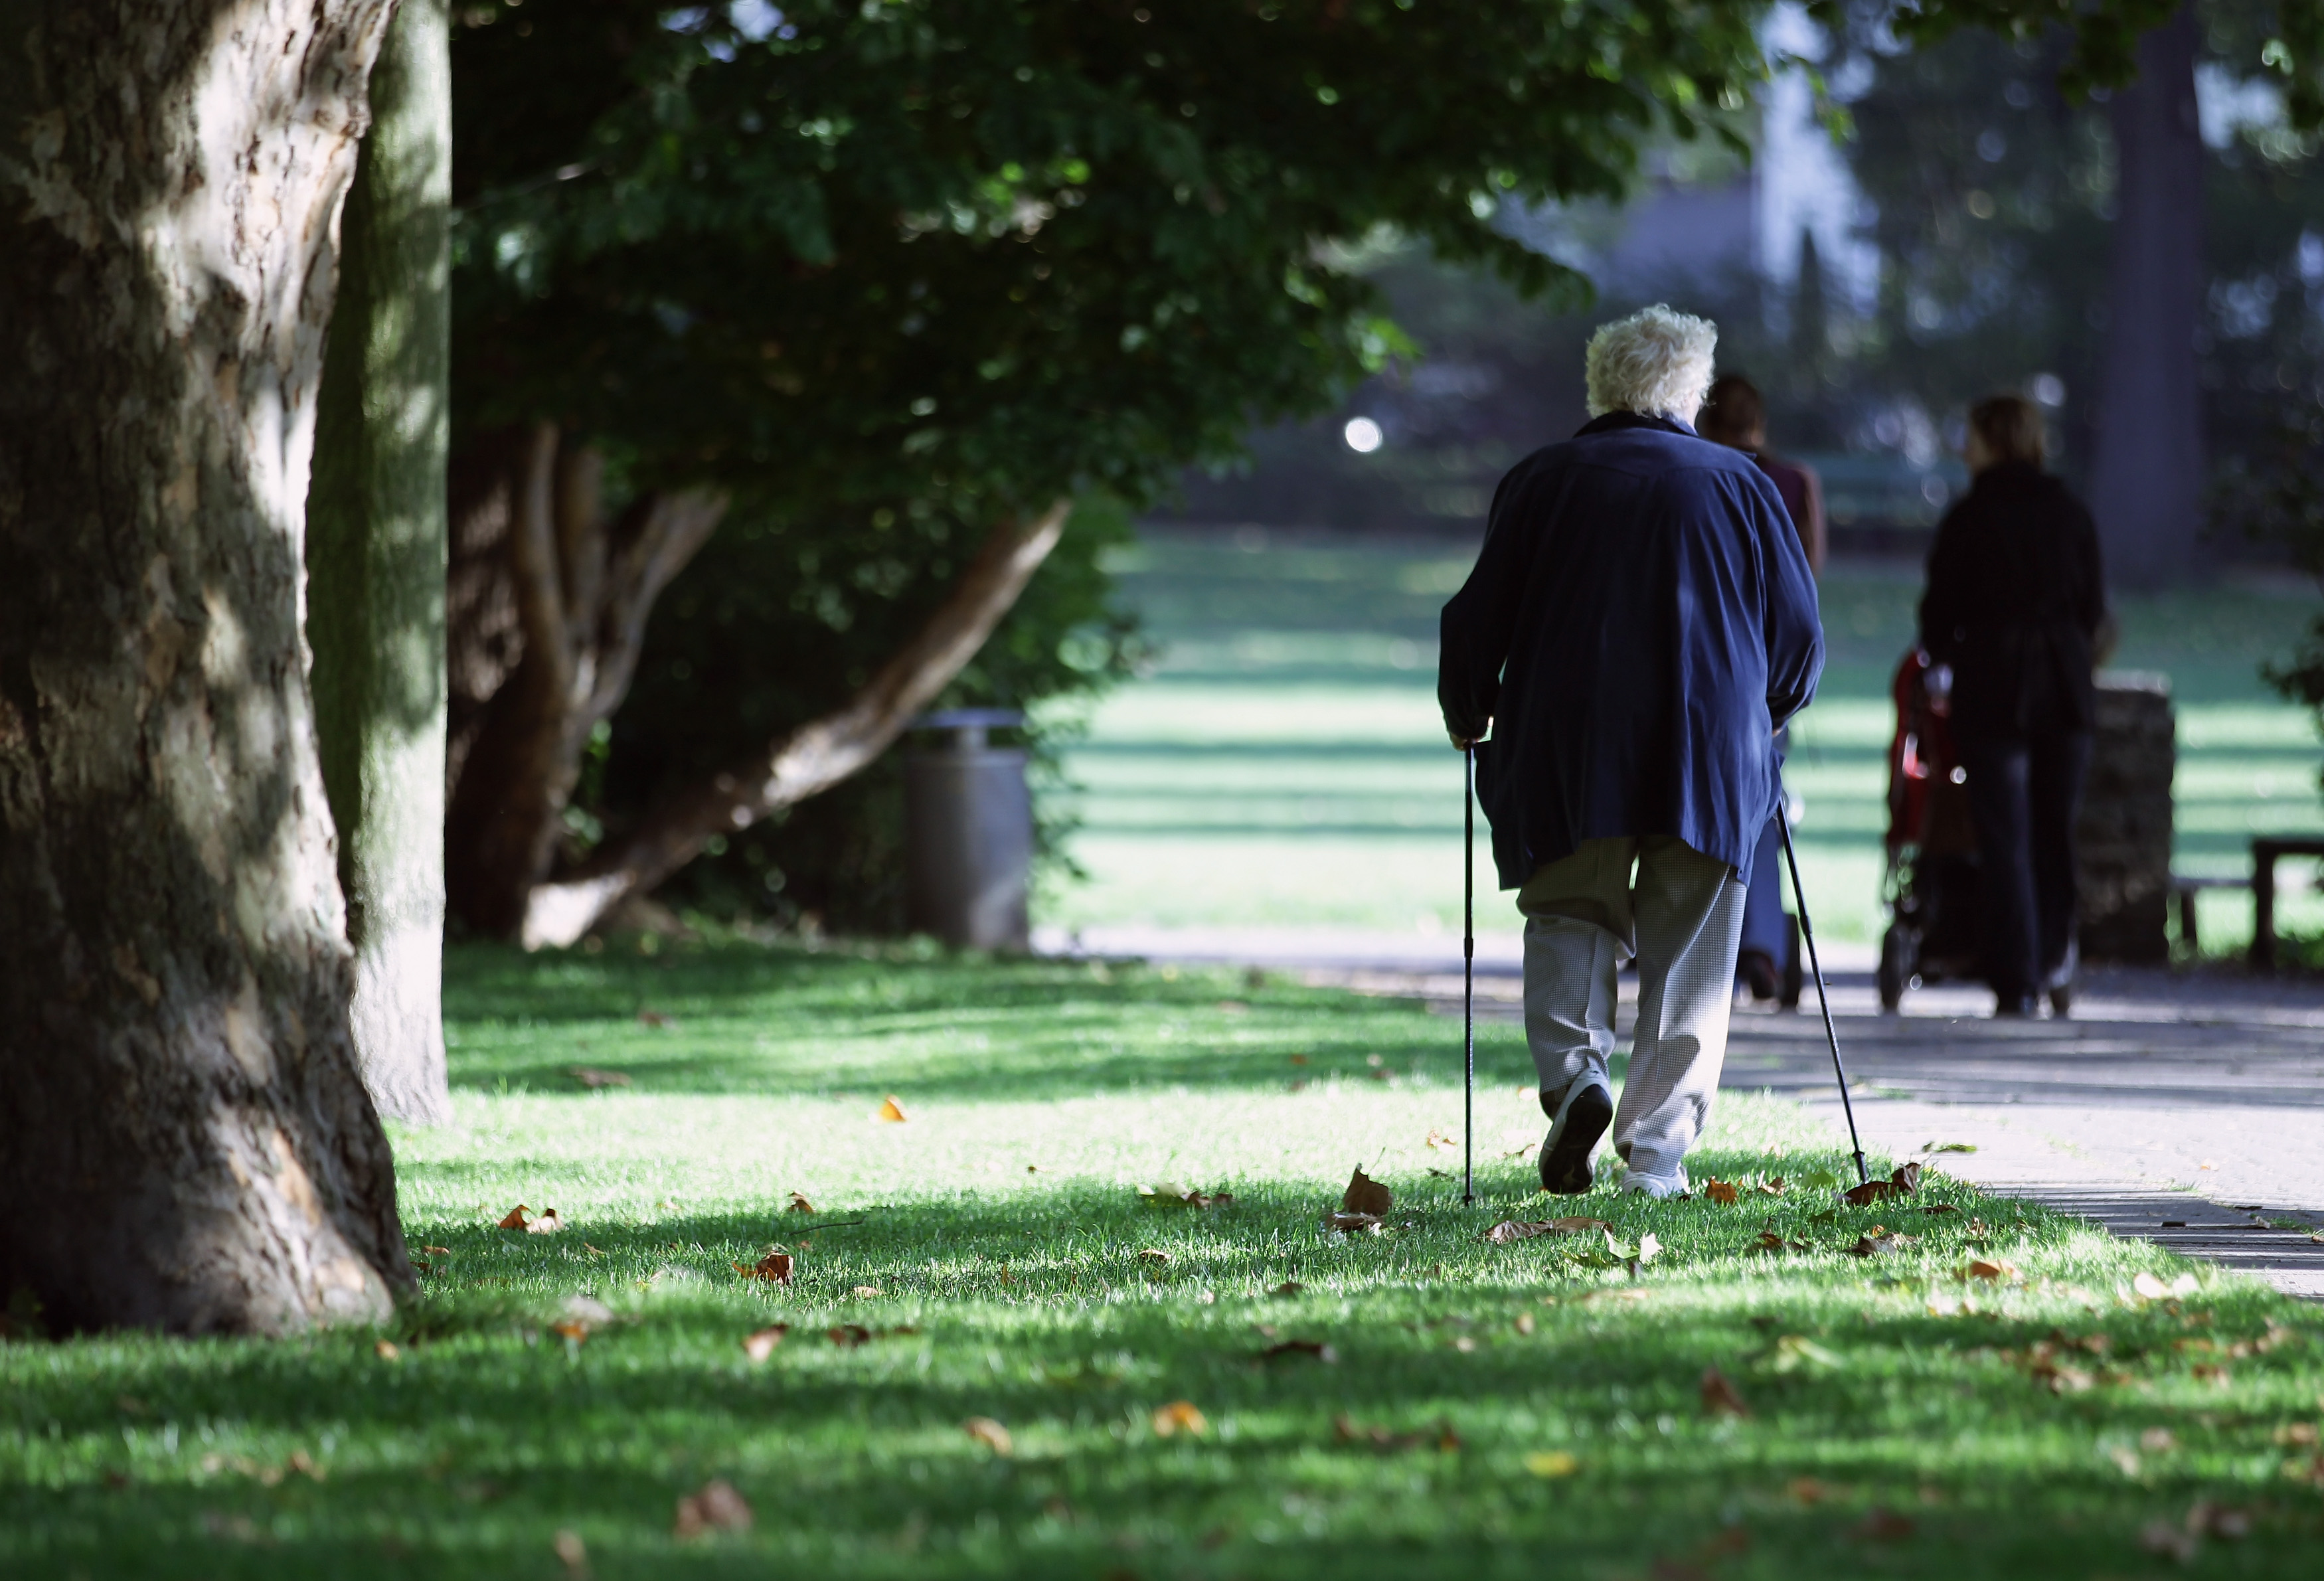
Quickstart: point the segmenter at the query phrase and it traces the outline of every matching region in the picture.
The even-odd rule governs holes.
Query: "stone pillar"
[[[2081,955],[2088,961],[2163,963],[2170,956],[2166,928],[2173,826],[2172,782],[2175,766],[2175,720],[2167,675],[2107,670],[2098,676],[2095,747],[2078,826]]]

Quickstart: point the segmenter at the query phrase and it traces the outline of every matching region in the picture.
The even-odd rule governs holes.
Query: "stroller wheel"
[[[1910,959],[1911,943],[1904,929],[1893,926],[1884,934],[1877,976],[1880,1002],[1884,1012],[1895,1013],[1899,1011],[1904,993],[1912,975]]]

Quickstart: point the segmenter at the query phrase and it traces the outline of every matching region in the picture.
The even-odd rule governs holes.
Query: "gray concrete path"
[[[2070,1019],[1995,1022],[1984,990],[1945,986],[1911,993],[1900,1015],[1880,1013],[1867,948],[1828,945],[1824,959],[1858,1124],[1868,1150],[1924,1159],[1993,1191],[2038,1200],[2267,1280],[2288,1293],[2324,1299],[2324,985],[2251,978],[2236,973],[2093,969]],[[1462,963],[1458,938],[1316,930],[1123,929],[1042,940],[1051,950],[1258,965],[1298,971],[1307,980],[1423,999],[1441,1012],[1459,1013]],[[1741,1008],[1735,1016],[1724,1086],[1792,1095],[1839,1125],[1840,1107],[1812,988],[1799,1012]],[[1514,932],[1480,938],[1479,1014],[1495,1020],[1521,1020],[1521,947]],[[1634,1003],[1635,979],[1624,978],[1624,1016]],[[1977,1151],[1926,1151],[1951,1143]]]

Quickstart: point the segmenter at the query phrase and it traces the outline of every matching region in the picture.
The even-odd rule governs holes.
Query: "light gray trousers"
[[[1553,1114],[1575,1080],[1589,1075],[1605,1082],[1615,1038],[1618,965],[1635,954],[1640,969],[1638,1013],[1627,1082],[1613,1123],[1614,1147],[1633,1170],[1661,1177],[1674,1172],[1705,1123],[1723,1066],[1746,888],[1732,868],[1672,837],[1589,840],[1570,856],[1540,868],[1517,893],[1525,917],[1525,1022],[1545,1108]]]

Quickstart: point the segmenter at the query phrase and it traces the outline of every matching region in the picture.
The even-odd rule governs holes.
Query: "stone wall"
[[[2078,827],[2081,916],[2080,949],[2086,960],[2150,963],[2168,960],[2166,925],[2173,822],[2172,783],[2175,766],[2175,717],[2166,675],[2106,670],[2098,676],[2095,746]]]

